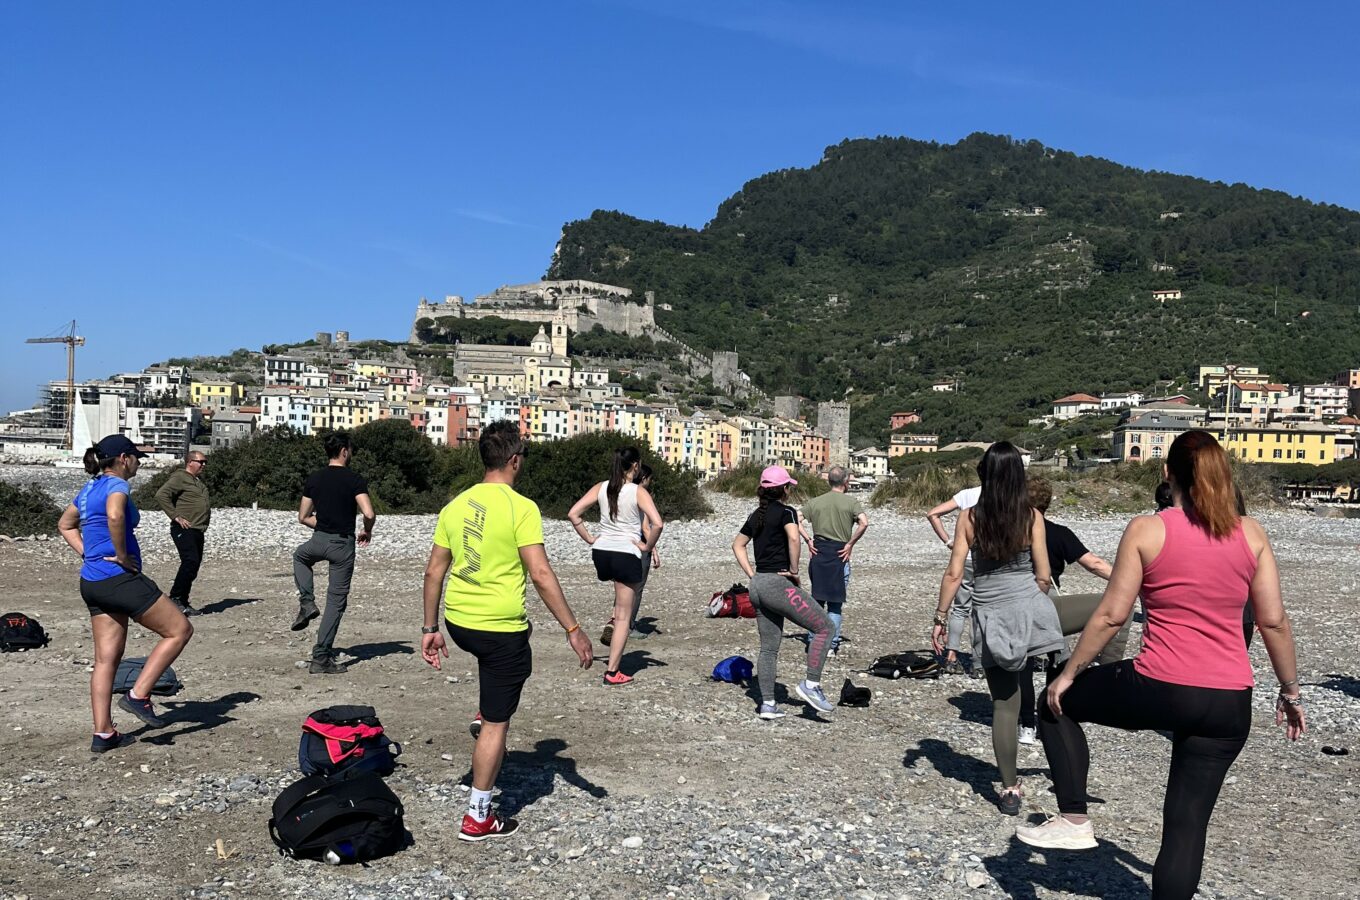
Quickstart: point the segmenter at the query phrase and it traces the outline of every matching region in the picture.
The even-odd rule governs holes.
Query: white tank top
[[[625,483],[619,491],[617,517],[611,521],[607,481],[600,484],[598,492],[598,503],[600,511],[599,534],[591,549],[627,553],[640,558],[641,552],[634,542],[639,539],[641,532],[641,516],[637,502],[637,484]]]

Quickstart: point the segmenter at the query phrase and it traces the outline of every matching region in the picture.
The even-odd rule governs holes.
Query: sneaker
[[[614,631],[614,626],[612,621],[603,627],[600,637],[600,643],[607,647],[612,646],[612,639]]]
[[[342,665],[333,657],[326,657],[319,659],[314,658],[309,665],[309,674],[340,674],[346,672],[346,667]]]
[[[795,691],[803,700],[820,712],[829,713],[834,710],[834,706],[825,695],[820,685],[810,685],[805,679],[796,686]]]
[[[960,661],[957,658],[944,664],[941,669],[942,673],[946,675],[964,675],[965,671]]]
[[[469,725],[469,732],[475,742],[478,739],[482,728],[483,719],[479,709]]]
[[[295,619],[290,627],[292,631],[300,631],[306,628],[309,622],[320,616],[319,610],[314,605],[309,607],[305,606],[301,607]]]
[[[608,685],[619,686],[631,684],[634,679],[621,671],[617,671],[613,673],[606,672],[603,676],[603,684]]]
[[[199,611],[187,603],[180,603],[176,601],[176,605],[180,612],[187,617],[196,616],[200,614]]]
[[[827,651],[827,657],[830,659],[834,659],[838,658],[839,652],[839,647],[834,646]]]
[[[91,753],[105,753],[129,745],[137,740],[136,736],[121,734],[115,730],[110,737],[104,738],[96,734],[92,736]]]
[[[1028,745],[1032,745],[1036,743],[1037,735],[1037,730],[1033,727],[1020,726],[1018,739],[1020,744]]]
[[[775,702],[762,702],[758,710],[758,717],[763,720],[771,720],[783,717],[787,714],[779,710]]]
[[[151,728],[160,728],[166,726],[167,722],[156,714],[152,702],[148,699],[135,699],[129,692],[120,697],[118,704],[119,708],[135,716]]]
[[[483,821],[479,821],[466,813],[463,818],[462,826],[457,838],[465,841],[476,842],[492,838],[507,836],[514,833],[518,830],[519,824],[514,818],[504,818],[497,814],[493,814]]]
[[[1076,850],[1097,848],[1098,844],[1094,836],[1093,826],[1090,820],[1076,825],[1060,815],[1048,818],[1043,824],[1035,826],[1020,826],[1016,828],[1016,837],[1023,843],[1040,848]]]
[[[1021,785],[1018,781],[1015,786],[1002,791],[999,798],[998,805],[1001,812],[1006,815],[1014,816],[1020,813],[1023,800],[1023,793]]]
[[[635,628],[629,630],[629,636],[630,640],[642,640],[648,638],[651,633],[652,632],[642,631]]]

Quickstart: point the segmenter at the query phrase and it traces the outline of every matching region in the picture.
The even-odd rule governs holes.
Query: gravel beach
[[[186,689],[163,705],[172,724],[104,757],[89,754],[88,674],[92,651],[88,618],[77,594],[77,560],[57,538],[0,544],[0,573],[10,608],[37,616],[53,637],[45,650],[1,656],[0,898],[72,896],[378,898],[760,898],[1143,897],[1157,849],[1169,747],[1165,737],[1091,727],[1093,812],[1100,848],[1084,853],[1033,850],[1012,838],[1017,820],[997,813],[986,685],[966,677],[887,682],[854,672],[879,654],[924,646],[946,551],[919,517],[871,510],[872,527],[857,554],[844,627],[850,642],[824,676],[833,697],[846,677],[874,691],[871,706],[813,718],[793,695],[802,645],[788,639],[779,664],[785,719],[762,723],[746,689],[710,680],[713,663],[730,654],[756,658],[758,639],[752,621],[704,619],[708,594],[741,579],[728,545],[749,504],[718,495],[710,519],[668,524],[641,614],[650,636],[630,643],[624,665],[638,680],[623,690],[600,685],[601,664],[580,672],[554,622],[530,591],[536,668],[514,722],[497,804],[522,821],[519,836],[478,846],[454,840],[464,806],[477,687],[473,661],[455,649],[440,673],[418,659],[421,573],[435,517],[381,517],[371,549],[362,550],[338,644],[351,665],[343,676],[311,676],[301,667],[314,633],[287,630],[295,605],[289,553],[308,534],[290,511],[216,510],[196,594],[195,637],[176,667]],[[1259,684],[1253,734],[1227,781],[1211,826],[1201,897],[1352,897],[1360,845],[1360,573],[1360,521],[1271,512],[1261,517],[1281,559],[1286,603],[1295,624],[1310,732],[1292,746],[1272,724],[1273,675],[1258,639],[1251,652]],[[412,847],[366,866],[335,867],[280,858],[264,828],[274,796],[296,778],[298,728],[309,711],[337,703],[371,703],[405,751],[390,784],[404,802]],[[613,594],[595,580],[587,549],[564,522],[547,522],[547,548],[576,613],[596,636]],[[161,514],[147,510],[140,534],[149,576],[168,587],[177,563]],[[1021,821],[1055,811],[1042,749],[1020,748],[1027,797]],[[38,483],[68,500],[83,475],[38,467],[0,467],[0,478]],[[1091,549],[1112,559],[1124,519],[1067,518]],[[153,641],[134,626],[127,655],[143,655]],[[1070,590],[1100,589],[1086,573],[1071,573]]]

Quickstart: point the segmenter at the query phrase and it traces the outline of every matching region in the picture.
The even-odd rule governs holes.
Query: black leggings
[[[1192,898],[1199,882],[1209,821],[1226,774],[1247,741],[1251,722],[1251,689],[1229,690],[1176,685],[1139,675],[1131,659],[1112,665],[1100,666],[1080,674],[1062,699],[1064,714],[1057,718],[1048,707],[1046,693],[1040,697],[1040,734],[1051,770],[1060,812],[1085,815],[1087,810],[1088,745],[1079,723],[1088,722],[1134,731],[1155,730],[1172,732],[1172,757],[1163,808],[1162,842],[1153,873],[1153,899]]]

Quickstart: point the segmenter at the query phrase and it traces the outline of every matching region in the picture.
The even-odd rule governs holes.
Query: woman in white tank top
[[[648,491],[634,483],[641,461],[640,453],[635,447],[625,447],[615,451],[609,480],[595,485],[573,505],[567,517],[579,536],[592,546],[592,558],[600,581],[612,581],[614,585],[614,605],[613,616],[601,635],[601,642],[609,647],[609,661],[603,677],[605,685],[625,685],[634,679],[619,670],[636,607],[638,589],[644,580],[643,556],[651,552],[660,536],[663,522]],[[599,535],[591,535],[581,515],[592,505],[598,505],[600,512]],[[641,540],[643,518],[648,524],[648,541]]]

